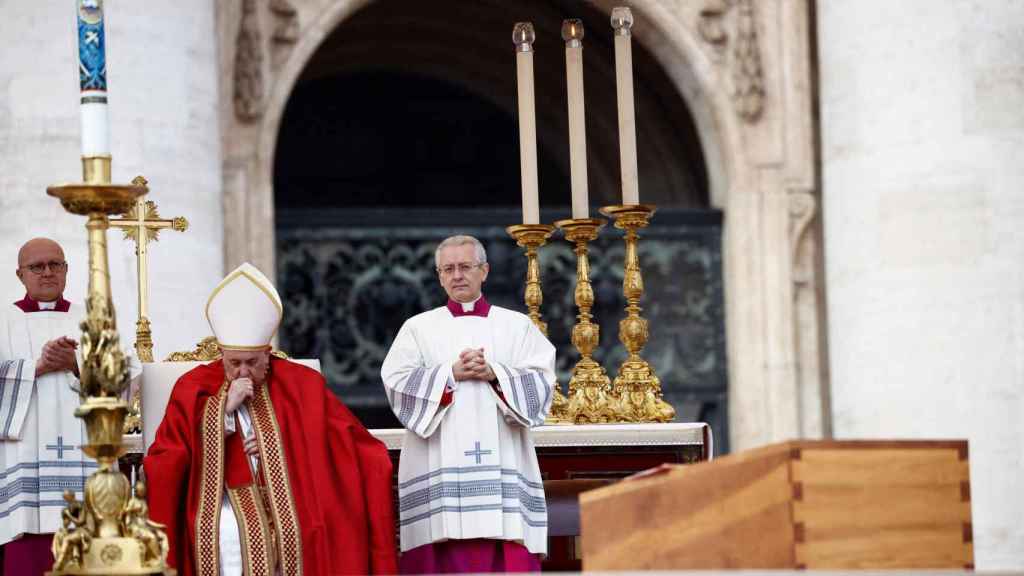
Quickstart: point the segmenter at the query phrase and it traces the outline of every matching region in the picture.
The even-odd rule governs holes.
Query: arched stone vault
[[[814,122],[808,6],[807,0],[638,0],[631,3],[635,15],[634,38],[656,57],[684,98],[696,123],[707,165],[711,203],[725,212],[724,244],[731,443],[736,450],[783,439],[830,435],[822,283],[814,143]],[[313,54],[338,25],[368,4],[370,0],[244,0],[217,3],[220,50],[224,160],[225,264],[230,268],[247,259],[266,271],[274,268],[273,158],[280,121],[292,89]],[[608,14],[618,2],[595,0],[589,4]],[[236,101],[244,102],[247,114],[236,113]]]

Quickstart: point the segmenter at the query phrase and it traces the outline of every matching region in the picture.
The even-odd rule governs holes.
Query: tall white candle
[[[633,71],[631,49],[631,27],[634,21],[629,7],[617,7],[612,9],[611,22],[614,32],[620,154],[622,199],[624,205],[639,205],[637,155],[636,150],[636,135],[633,84]]]
[[[83,157],[102,156],[110,156],[108,125],[104,18],[102,0],[77,0],[78,61],[79,65],[81,128],[81,151]]]
[[[561,35],[565,41],[570,151],[572,218],[589,218],[588,184],[587,171],[583,72],[582,63],[582,40],[584,33],[582,22],[577,19],[563,20]]]
[[[523,224],[539,224],[539,208],[537,164],[535,111],[533,60],[533,43],[536,38],[532,22],[515,23],[513,30],[513,42],[516,48],[517,86],[519,125]]]

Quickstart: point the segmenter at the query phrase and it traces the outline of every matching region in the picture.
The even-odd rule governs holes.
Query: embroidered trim
[[[218,395],[207,399],[200,422],[201,458],[199,497],[195,531],[196,535],[196,571],[199,576],[219,576],[220,571],[219,550],[219,518],[223,496],[224,446],[223,422],[228,386],[223,384]]]
[[[408,518],[404,518],[399,522],[402,528],[420,521],[426,520],[438,514],[451,513],[464,514],[474,512],[494,512],[499,511],[503,514],[518,515],[523,523],[530,528],[547,528],[547,518],[537,520],[530,518],[525,510],[517,507],[506,507],[501,504],[467,505],[447,505],[431,509],[420,514]]]
[[[301,576],[303,572],[301,534],[298,523],[296,510],[292,494],[280,430],[269,396],[266,382],[264,385],[257,387],[250,401],[251,412],[260,450],[260,457],[266,480],[272,521],[278,536],[278,550],[281,574],[285,576]]]
[[[236,489],[228,488],[228,494],[238,522],[243,564],[247,576],[273,576],[275,567],[273,537],[266,513],[255,486],[250,485]]]
[[[501,471],[501,475],[516,476],[519,482],[532,488],[543,489],[543,483],[530,480],[517,469],[507,468],[502,468],[498,465],[478,465],[476,466],[470,466],[442,467],[399,483],[399,490],[403,490],[419,482],[444,474],[453,474],[460,475],[485,472]]]

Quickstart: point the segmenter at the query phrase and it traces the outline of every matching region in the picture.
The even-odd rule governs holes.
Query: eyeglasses
[[[436,269],[439,274],[443,276],[450,276],[457,270],[463,275],[467,274],[474,269],[482,266],[482,263],[462,263],[455,265],[448,265]]]
[[[65,271],[67,268],[67,261],[50,261],[45,263],[35,263],[23,267],[37,275],[42,275],[48,268],[51,273],[59,273]]]

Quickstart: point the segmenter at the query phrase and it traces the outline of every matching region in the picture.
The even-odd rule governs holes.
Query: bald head
[[[49,254],[57,253],[62,261],[64,258],[64,254],[60,245],[54,240],[47,238],[40,237],[29,240],[21,247],[18,254],[18,264],[19,268],[27,265],[28,259],[35,255],[42,253]]]
[[[27,295],[34,300],[42,302],[49,302],[57,300],[62,294],[65,288],[67,267],[63,250],[57,242],[47,238],[35,238],[23,244],[18,254],[18,267],[16,274],[26,288]]]

